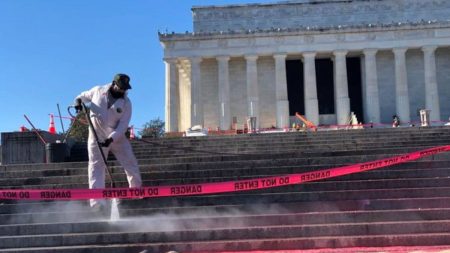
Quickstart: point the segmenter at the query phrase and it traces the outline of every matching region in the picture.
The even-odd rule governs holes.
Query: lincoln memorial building
[[[430,109],[430,118],[434,125],[449,119],[450,111],[450,0],[301,0],[275,2],[267,4],[251,4],[216,6],[192,6],[193,31],[178,33],[159,33],[159,38],[164,50],[165,76],[165,119],[167,132],[183,131],[192,126],[199,125],[209,128],[227,130],[231,128],[233,119],[243,123],[248,116],[257,117],[257,128],[282,127],[290,126],[297,111],[316,125],[347,124],[352,111],[356,114],[358,121],[365,123],[391,123],[393,115],[398,115],[403,125],[419,120],[418,110]]]

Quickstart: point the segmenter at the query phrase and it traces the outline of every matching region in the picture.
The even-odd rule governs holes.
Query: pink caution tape
[[[377,169],[414,160],[448,151],[450,151],[450,145],[446,145],[423,150],[379,160],[340,167],[295,174],[280,176],[222,182],[180,185],[152,187],[130,188],[90,189],[52,189],[10,190],[0,190],[0,199],[33,200],[71,200],[104,199],[118,198],[125,199],[176,196],[214,194],[218,193],[233,192],[262,189],[290,185],[336,177]]]

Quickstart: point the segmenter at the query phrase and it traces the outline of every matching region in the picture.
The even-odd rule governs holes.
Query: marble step
[[[165,198],[150,198],[139,200],[123,200],[120,208],[124,215],[130,216],[147,215],[148,209],[163,208],[169,209],[181,206],[186,207],[196,207],[222,205],[244,205],[248,203],[261,204],[284,204],[301,202],[306,205],[311,202],[320,201],[353,201],[358,203],[365,208],[371,209],[372,200],[381,199],[405,199],[414,198],[424,199],[445,198],[450,196],[450,187],[428,187],[424,188],[377,189],[355,190],[345,190],[302,192],[259,193],[225,194],[198,196],[169,197]],[[50,215],[54,221],[64,221],[67,217],[59,210],[66,210],[66,205],[70,207],[69,210],[77,210],[77,205],[72,206],[70,205],[81,202],[62,202],[56,202],[56,207],[47,209],[43,208],[37,208],[36,205],[27,205],[23,202],[17,206],[12,203],[4,210],[13,210],[12,212],[0,214],[0,224],[29,223],[37,223],[46,221]],[[29,209],[34,206],[37,209]]]
[[[189,229],[162,231],[138,232],[100,232],[80,233],[46,234],[23,236],[0,236],[0,249],[17,248],[75,246],[80,244],[87,245],[109,244],[107,245],[124,244],[156,243],[160,244],[183,243],[189,244],[201,241],[212,243],[216,241],[233,241],[237,242],[262,239],[273,241],[298,238],[307,239],[313,239],[326,238],[330,241],[334,237],[353,240],[360,237],[370,238],[372,244],[377,238],[392,237],[390,242],[382,245],[389,246],[396,245],[396,241],[404,235],[410,236],[427,234],[428,242],[421,245],[439,245],[442,233],[449,240],[450,220],[439,220],[437,221],[410,221],[406,222],[398,221],[394,222],[372,223],[368,222],[347,224],[297,225],[233,227],[219,227],[204,229]],[[420,240],[419,236],[407,245],[416,245],[416,240]],[[370,246],[364,243],[358,245]],[[317,241],[313,247],[317,247]]]

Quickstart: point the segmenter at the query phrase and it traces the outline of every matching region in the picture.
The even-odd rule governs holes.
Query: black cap
[[[116,74],[113,81],[117,86],[123,90],[131,89],[131,85],[129,83],[130,79],[128,75],[124,74]]]

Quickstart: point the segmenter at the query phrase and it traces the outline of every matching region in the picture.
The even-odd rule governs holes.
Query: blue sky
[[[150,120],[158,117],[164,120],[164,74],[163,51],[157,35],[158,31],[181,32],[192,31],[191,6],[276,2],[276,0],[227,0],[68,0],[0,0],[0,80],[0,99],[2,106],[0,132],[18,131],[21,125],[31,128],[23,116],[25,113],[37,128],[47,130],[49,125],[49,113],[58,115],[57,104],[60,105],[62,116],[67,116],[66,108],[73,103],[74,96],[96,85],[106,84],[111,81],[115,73],[122,72],[130,75],[133,89],[128,93],[133,103],[133,116],[130,124],[138,128]],[[57,132],[62,131],[59,118],[55,118]],[[70,122],[65,120],[64,124],[66,131]]]

